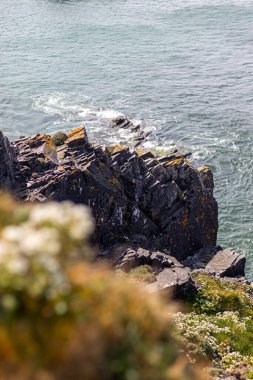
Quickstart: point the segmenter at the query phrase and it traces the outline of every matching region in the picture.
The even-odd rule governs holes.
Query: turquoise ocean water
[[[211,166],[215,179],[215,195],[219,203],[219,243],[245,253],[248,259],[247,274],[253,279],[253,167],[252,158],[253,136],[253,0],[31,0],[0,0],[0,127],[11,139],[23,134],[67,130],[85,121],[90,137],[95,140],[110,143],[124,140],[127,136],[113,134],[104,126],[106,120],[115,115],[122,113],[133,119],[142,121],[153,133],[146,145],[164,147],[183,146],[192,150],[194,159]]]

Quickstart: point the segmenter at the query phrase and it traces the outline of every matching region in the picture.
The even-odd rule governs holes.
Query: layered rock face
[[[196,168],[183,156],[177,151],[158,158],[152,153],[141,148],[131,150],[123,146],[106,147],[89,143],[84,127],[80,127],[68,134],[66,141],[61,146],[55,146],[50,136],[42,135],[20,138],[10,144],[4,136],[0,134],[0,153],[4,163],[1,167],[0,182],[2,186],[15,192],[16,198],[28,201],[44,201],[49,199],[59,201],[68,200],[89,205],[92,209],[96,224],[95,241],[103,250],[117,243],[130,242],[150,250],[161,250],[181,260],[202,248],[215,246],[218,225],[217,218],[217,204],[213,196],[213,178],[209,167]]]

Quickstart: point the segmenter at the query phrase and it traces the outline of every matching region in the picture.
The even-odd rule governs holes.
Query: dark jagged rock
[[[91,206],[96,223],[95,241],[103,252],[97,259],[110,261],[113,267],[128,272],[141,265],[147,265],[155,277],[153,283],[147,285],[149,291],[169,292],[180,298],[187,292],[195,290],[195,283],[191,276],[192,271],[199,270],[221,277],[235,277],[244,276],[245,257],[231,251],[216,247],[217,221],[217,204],[213,196],[213,178],[209,167],[196,168],[186,159],[187,154],[182,154],[176,149],[161,156],[141,148],[133,149],[118,145],[109,148],[90,143],[83,126],[72,131],[56,146],[52,137],[40,134],[30,137],[23,137],[11,143],[0,133],[0,154],[2,164],[0,168],[0,186],[15,192],[17,198],[27,201],[69,200]],[[130,125],[126,120],[118,120],[119,125]]]
[[[157,251],[153,252],[140,247],[127,244],[123,244],[119,245],[116,245],[105,251],[97,257],[99,261],[104,259],[112,264],[113,267],[117,269],[123,269],[124,271],[128,271],[133,268],[142,265],[148,265],[152,267],[154,272],[158,273],[164,269],[169,268],[173,266],[178,267],[183,267],[176,258],[169,255],[165,253]]]
[[[141,124],[135,124],[128,119],[127,117],[123,116],[119,116],[116,118],[112,119],[112,126],[115,128],[123,129],[127,129],[130,133],[131,134],[131,138],[129,144],[131,146],[136,147],[140,145],[151,133],[150,129],[146,132]]]
[[[0,180],[2,186],[15,190],[17,198],[29,201],[43,201],[49,199],[59,201],[68,200],[89,205],[92,209],[96,222],[96,232],[93,240],[104,249],[115,244],[129,241],[146,249],[164,251],[181,260],[202,248],[216,245],[217,223],[217,204],[213,196],[213,180],[211,170],[207,167],[196,169],[186,158],[169,156],[162,158],[140,148],[133,150],[123,146],[115,146],[108,149],[103,146],[89,143],[84,127],[80,127],[71,132],[64,144],[56,147],[51,137],[46,135],[39,135],[19,139],[11,143],[1,135],[0,140],[4,165],[2,165]]]

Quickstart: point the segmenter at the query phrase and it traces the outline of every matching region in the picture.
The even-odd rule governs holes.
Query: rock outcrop
[[[113,119],[111,124],[113,128],[122,129],[126,129],[129,133],[130,137],[131,136],[129,140],[128,145],[136,148],[138,146],[145,141],[147,137],[151,134],[151,130],[145,130],[141,124],[135,124],[127,118],[124,116],[120,116],[118,117]]]
[[[147,266],[153,275],[153,282],[147,285],[148,290],[152,292],[157,292],[173,294],[178,298],[186,295],[189,291],[192,292],[196,290],[194,275],[195,271],[200,271],[216,277],[237,278],[235,279],[245,281],[245,257],[228,249],[223,250],[220,246],[209,248],[203,248],[191,256],[180,262],[174,257],[159,251],[153,252],[140,247],[127,244],[121,244],[110,248],[98,256],[98,260],[104,260],[109,261],[113,268],[121,270],[127,273],[140,266]]]
[[[96,230],[92,241],[98,245],[100,252],[97,259],[109,261],[114,268],[128,273],[139,266],[147,266],[152,274],[152,282],[147,285],[150,292],[157,291],[164,293],[168,291],[179,297],[189,291],[194,291],[195,287],[193,272],[197,270],[219,277],[244,278],[245,258],[235,252],[215,246],[218,226],[217,215],[217,204],[213,196],[213,180],[211,170],[207,167],[195,168],[187,158],[187,154],[181,154],[177,149],[161,156],[141,148],[135,149],[119,145],[108,147],[90,143],[84,126],[72,131],[62,139],[40,134],[30,137],[23,137],[10,143],[0,132],[0,186],[15,194],[18,199],[26,201],[69,200],[90,206],[96,222]],[[116,128],[134,128],[129,120],[115,119],[114,123]]]
[[[203,270],[207,273],[211,275],[222,277],[245,277],[245,268],[246,258],[242,255],[232,250],[228,249],[223,249],[219,246],[214,248],[204,249],[198,250],[194,255],[190,256],[183,261],[182,262],[183,265],[188,267],[192,270]]]
[[[93,240],[103,249],[113,246],[115,243],[130,242],[146,249],[163,251],[181,260],[202,248],[215,246],[218,225],[217,218],[217,204],[213,196],[213,178],[209,167],[196,168],[184,157],[174,153],[159,157],[141,148],[131,150],[126,146],[108,147],[89,143],[84,126],[70,132],[62,146],[55,146],[51,137],[47,135],[37,135],[30,137],[23,137],[11,143],[1,134],[0,142],[7,165],[2,167],[0,182],[5,188],[15,189],[16,198],[28,201],[44,201],[49,199],[59,201],[68,200],[89,205],[92,209],[96,222],[96,232]]]

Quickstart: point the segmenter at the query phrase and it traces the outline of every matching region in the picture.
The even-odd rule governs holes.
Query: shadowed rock
[[[229,279],[235,278],[244,282],[245,257],[228,249],[222,249],[221,247],[203,248],[195,253],[195,254],[180,262],[175,258],[163,252],[155,251],[155,252],[125,243],[126,244],[116,245],[100,254],[97,259],[109,262],[114,269],[120,269],[125,272],[129,272],[136,267],[146,265],[152,273],[155,279],[152,283],[147,285],[148,291],[153,292],[170,293],[177,297],[183,297],[188,291],[192,291],[196,290],[196,285],[191,272],[200,271],[219,277],[225,277]]]

